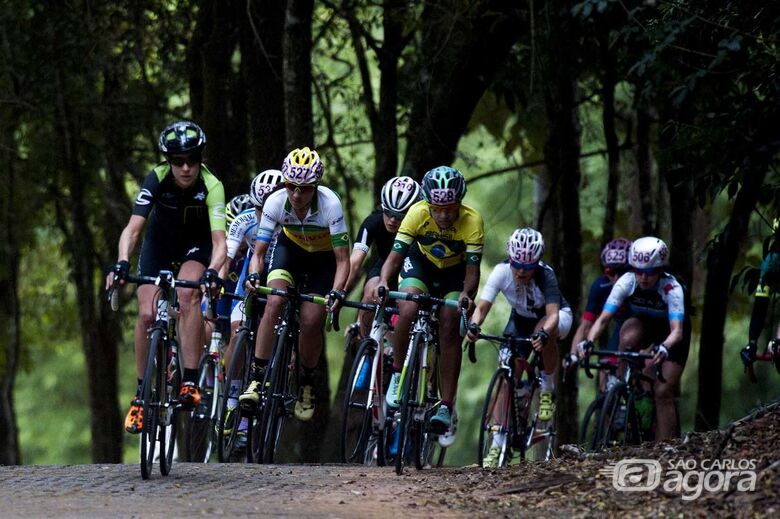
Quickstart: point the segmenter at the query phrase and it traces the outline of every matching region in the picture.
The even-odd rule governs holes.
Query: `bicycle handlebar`
[[[590,369],[592,367],[605,370],[606,366],[599,364],[595,366],[589,363],[588,358],[591,354],[600,357],[611,357],[628,360],[645,360],[654,358],[656,354],[630,351],[614,351],[590,349],[586,351],[585,358],[580,361],[579,365],[583,367],[588,378],[595,378]],[[664,384],[666,381],[660,369],[663,362],[655,367],[656,375],[657,380]]]
[[[460,308],[460,302],[457,300],[437,298],[428,294],[418,293],[420,294],[396,291],[389,291],[387,294],[388,297],[393,299],[410,301],[424,305],[432,305],[436,304],[453,308]]]
[[[200,289],[201,284],[197,281],[181,280],[175,279],[172,272],[163,270],[158,276],[138,276],[128,275],[123,278],[126,283],[133,283],[139,285],[147,285],[152,284],[163,287],[171,288],[175,288],[179,287],[193,289]],[[108,289],[108,298],[113,311],[117,311],[119,306],[117,290],[119,286],[118,279],[115,274],[113,285]]]

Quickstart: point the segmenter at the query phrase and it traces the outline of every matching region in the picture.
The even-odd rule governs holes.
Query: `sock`
[[[183,382],[191,382],[196,383],[198,376],[198,370],[196,369],[185,368],[183,372]]]
[[[453,401],[443,400],[441,401],[441,405],[447,407],[450,412],[453,408]]]
[[[505,437],[506,433],[502,432],[498,432],[493,434],[492,442],[492,446],[494,447],[498,447],[498,448],[502,447],[505,441]]]
[[[261,382],[266,369],[269,363],[269,359],[261,359],[257,357],[253,357],[252,365],[250,369],[250,379],[253,381]]]
[[[542,371],[541,376],[541,380],[540,389],[543,391],[554,392],[554,377],[552,374],[548,374]]]

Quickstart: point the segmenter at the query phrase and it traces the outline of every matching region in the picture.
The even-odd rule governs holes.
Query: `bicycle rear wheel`
[[[158,366],[158,352],[163,346],[162,334],[161,330],[154,330],[151,335],[147,355],[147,359],[141,391],[141,399],[143,403],[143,420],[141,436],[140,457],[141,474],[143,479],[148,479],[151,475],[158,436],[159,414],[159,403],[163,390],[163,385]]]
[[[368,338],[361,341],[347,380],[342,417],[340,445],[340,455],[342,463],[366,463],[373,458],[373,454],[367,452],[368,443],[372,432],[373,402],[369,400],[371,375],[374,359],[377,352],[377,345],[373,339]]]
[[[413,436],[415,432],[414,415],[416,409],[419,404],[416,400],[419,395],[419,385],[420,365],[418,355],[418,350],[422,341],[422,335],[418,334],[413,337],[407,353],[409,360],[401,386],[400,397],[400,420],[397,430],[397,451],[395,461],[395,470],[398,475],[402,474],[404,464],[408,464],[415,457],[413,441]]]
[[[239,332],[238,337],[234,345],[225,375],[225,381],[224,385],[227,390],[223,391],[224,395],[222,399],[218,425],[217,446],[218,461],[223,462],[229,462],[234,452],[239,427],[241,419],[241,412],[237,402],[233,403],[237,406],[232,409],[227,408],[229,404],[227,394],[232,380],[241,380],[238,394],[244,393],[249,384],[249,374],[254,347],[251,330],[244,329]]]
[[[483,467],[484,461],[492,447],[500,448],[500,452],[497,462],[497,467],[506,467],[512,457],[510,440],[512,427],[511,399],[514,385],[508,370],[504,368],[498,368],[494,373],[489,384],[485,398],[481,417],[478,448],[478,464]]]
[[[601,413],[604,401],[604,395],[600,394],[589,404],[579,428],[578,435],[578,443],[580,447],[590,452],[595,451],[596,447],[599,443],[599,428]]]
[[[190,424],[187,436],[187,448],[189,455],[189,461],[199,463],[207,463],[210,459],[214,442],[215,426],[217,422],[217,409],[219,405],[220,391],[220,386],[217,379],[219,372],[218,361],[207,352],[201,359],[198,371],[198,386],[201,392],[201,401],[192,412]]]
[[[164,368],[159,370],[164,390],[162,406],[160,408],[160,468],[162,475],[167,476],[170,472],[177,447],[178,421],[181,415],[176,410],[178,394],[181,385],[182,371],[182,363],[178,353],[173,356],[170,362],[173,369],[168,369],[167,358],[167,346],[158,353],[159,362]],[[187,418],[186,414],[183,418]]]

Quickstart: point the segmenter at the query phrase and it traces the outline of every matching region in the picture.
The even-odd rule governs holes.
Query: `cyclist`
[[[740,356],[746,367],[756,361],[757,342],[763,330],[773,289],[780,280],[780,240],[777,235],[780,222],[776,218],[773,224],[774,235],[769,243],[769,247],[762,262],[757,286],[754,296],[754,303],[749,326],[748,343],[740,352]],[[770,346],[773,357],[780,355],[780,340],[776,339],[770,342]],[[780,338],[780,323],[773,337]]]
[[[381,208],[372,212],[362,223],[354,243],[350,261],[350,271],[346,286],[346,292],[350,293],[361,274],[361,268],[373,244],[376,249],[376,259],[368,271],[367,278],[364,287],[362,301],[371,304],[374,299],[374,292],[379,281],[382,267],[391,250],[398,229],[407,212],[412,205],[422,199],[422,192],[419,184],[407,175],[388,180],[381,189]],[[357,314],[360,327],[360,334],[363,338],[369,334],[372,315],[362,310]]]
[[[400,270],[401,280],[399,290],[411,293],[428,293],[443,298],[467,300],[470,306],[479,284],[480,265],[484,242],[483,220],[476,210],[461,202],[466,192],[465,179],[459,171],[447,166],[441,166],[426,172],[421,183],[424,200],[412,205],[400,226],[391,251],[383,265],[377,287],[387,287]],[[458,310],[449,307],[439,309],[439,325],[441,385],[442,401],[430,424],[436,431],[447,432],[451,426],[462,355],[460,344]],[[399,300],[399,316],[392,339],[393,347],[393,373],[386,397],[388,407],[397,408],[400,374],[406,354],[411,326],[417,315],[417,303]]]
[[[129,259],[146,224],[138,268],[139,275],[154,276],[164,269],[178,270],[177,276],[183,279],[200,279],[202,285],[215,289],[220,283],[218,272],[226,257],[224,192],[222,184],[206,164],[202,163],[202,152],[206,144],[205,132],[196,124],[186,120],[173,123],[161,131],[159,149],[166,159],[148,174],[135,201],[133,213],[120,237],[117,262],[106,280],[107,289],[113,283],[115,271],[121,284],[129,273]],[[202,346],[203,323],[200,313],[200,295],[197,291],[178,288],[177,293],[180,307],[179,336],[184,367],[183,378],[178,401],[185,405],[196,405],[201,401],[197,383],[197,368]],[[137,401],[140,390],[148,348],[146,334],[155,316],[156,287],[152,285],[138,286],[139,315],[135,327],[135,350],[137,379],[137,392],[126,418],[125,427],[128,432],[139,433],[143,424],[142,407]]]
[[[675,277],[664,271],[668,264],[669,249],[662,239],[647,236],[633,242],[629,252],[629,263],[634,271],[625,274],[618,279],[613,287],[601,313],[589,332],[586,340],[577,344],[580,356],[604,332],[608,324],[623,303],[627,303],[632,316],[625,320],[620,329],[620,349],[641,350],[654,345],[652,365],[660,364],[664,381],[656,380],[653,388],[657,422],[656,440],[669,439],[675,435],[678,427],[675,403],[675,397],[681,375],[687,359],[690,340],[690,323],[685,311],[685,294],[682,286]]]
[[[593,324],[600,314],[612,288],[617,279],[629,270],[628,255],[632,241],[623,238],[619,238],[609,241],[601,252],[600,258],[603,271],[602,275],[595,279],[591,285],[585,309],[578,327],[573,337],[570,354],[563,359],[563,368],[575,367],[578,359],[577,346],[587,335]],[[620,326],[627,316],[627,308],[623,305],[615,316],[615,325],[606,346],[607,351],[616,351],[618,347]],[[601,371],[599,381],[600,390],[604,390],[607,376]]]
[[[239,251],[243,249],[248,251],[235,273],[237,281],[235,291],[237,295],[244,295],[244,282],[254,248],[257,234],[258,217],[261,213],[266,197],[283,186],[283,176],[280,170],[269,169],[258,173],[252,181],[247,199],[250,207],[241,211],[229,227],[227,241],[227,256],[231,262],[240,255]],[[233,301],[230,317],[230,341],[225,352],[225,358],[230,360],[237,337],[237,331],[244,316],[243,305],[237,301]],[[238,379],[228,379],[228,398],[227,407],[228,413],[232,413],[238,406],[238,400],[242,381]],[[245,445],[248,426],[248,418],[244,417],[240,424],[235,448],[240,448]],[[270,247],[264,259],[264,272],[267,272],[271,249]],[[234,421],[228,417],[225,421],[226,427],[225,433],[229,433]],[[260,283],[264,283],[265,279],[261,278]],[[228,376],[235,375],[228,372]]]
[[[248,269],[247,288],[257,286],[264,268],[263,261],[277,226],[282,228],[273,247],[268,272],[268,286],[283,290],[308,275],[307,291],[327,296],[334,302],[329,307],[335,311],[339,298],[344,296],[344,288],[349,272],[349,239],[340,200],[332,190],[319,184],[323,174],[323,165],[316,151],[305,147],[290,152],[284,160],[282,170],[285,188],[268,196],[264,204],[253,255]],[[300,326],[299,349],[302,372],[299,398],[295,406],[295,417],[302,421],[309,421],[314,414],[315,403],[312,391],[314,372],[323,348],[322,328],[325,318],[325,308],[305,301],[300,307]],[[283,309],[284,298],[270,295],[259,327],[251,374],[252,381],[246,392],[239,397],[241,405],[251,409],[259,403],[262,378],[271,356],[273,345],[274,327]]]
[[[553,395],[555,370],[557,365],[557,341],[566,337],[571,328],[573,317],[570,305],[560,292],[557,278],[553,269],[541,260],[545,248],[542,234],[533,228],[522,228],[514,230],[507,243],[508,259],[497,265],[488,279],[472,317],[468,338],[473,341],[478,339],[479,327],[487,316],[498,293],[502,292],[512,308],[512,313],[503,334],[531,336],[533,348],[542,353],[542,368],[539,402],[539,420],[549,421],[554,415]]]

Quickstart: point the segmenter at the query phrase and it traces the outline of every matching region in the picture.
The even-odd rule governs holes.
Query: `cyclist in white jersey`
[[[349,272],[349,238],[340,200],[334,192],[326,187],[318,185],[323,173],[323,166],[316,151],[305,148],[294,150],[286,157],[282,168],[285,188],[270,195],[266,200],[258,227],[257,239],[248,271],[247,288],[257,286],[264,268],[262,260],[270,246],[277,225],[282,229],[273,247],[268,273],[268,286],[282,290],[304,280],[306,292],[329,296],[332,311],[337,308],[339,298],[344,297],[344,289]],[[295,417],[302,421],[309,421],[314,415],[313,376],[323,348],[322,328],[325,318],[326,309],[313,303],[303,302],[300,309],[299,351],[302,370],[299,398],[295,406]],[[260,400],[261,382],[272,352],[275,325],[286,301],[282,297],[270,296],[259,326],[255,354],[251,371],[252,382],[247,390],[240,398],[241,405],[250,409],[256,407]]]
[[[620,349],[641,350],[654,346],[655,357],[647,364],[660,364],[665,381],[656,380],[653,386],[657,422],[656,441],[672,438],[677,432],[678,425],[675,401],[679,381],[687,359],[690,341],[690,322],[685,310],[685,294],[683,288],[674,276],[663,271],[668,264],[669,249],[663,241],[655,237],[643,237],[633,242],[629,254],[629,263],[634,271],[619,277],[612,290],[601,314],[591,328],[586,340],[577,345],[580,354],[596,340],[605,330],[610,321],[624,302],[628,304],[631,315],[622,325],[620,331]]]
[[[553,398],[555,369],[557,365],[557,341],[566,337],[572,327],[573,315],[569,304],[560,292],[556,275],[552,268],[540,260],[545,248],[542,234],[530,227],[514,230],[507,243],[509,258],[494,268],[481,294],[471,321],[478,326],[483,323],[498,293],[503,293],[512,308],[512,314],[503,332],[507,335],[531,335],[534,349],[542,353],[543,366],[539,413],[540,420],[550,420],[554,412]],[[471,331],[467,334],[470,340],[477,340],[477,334]]]

